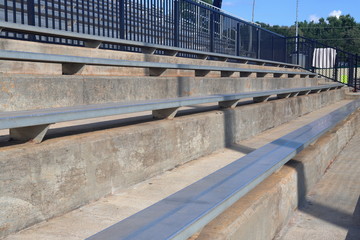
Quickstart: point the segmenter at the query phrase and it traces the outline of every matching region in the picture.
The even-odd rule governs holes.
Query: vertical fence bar
[[[4,7],[5,21],[8,21],[8,1],[6,0],[4,0]]]
[[[27,17],[28,25],[35,26],[35,5],[34,0],[28,0],[27,3]],[[28,38],[30,41],[34,41],[35,40],[35,36],[34,34],[30,34],[29,33]],[[7,10],[6,13],[7,15]]]
[[[335,81],[338,81],[339,77],[338,79],[338,67],[339,59],[338,61],[339,57],[339,52],[337,48],[335,50],[337,54],[336,54],[334,67],[333,68],[334,74],[333,72],[333,77]]]
[[[35,26],[35,5],[34,0],[28,0],[27,3],[27,10],[28,14],[27,15],[28,21],[28,25]]]
[[[358,78],[358,54],[356,54],[355,57],[355,75],[354,79],[355,77],[354,87],[354,91],[357,92],[359,84],[360,84],[358,81],[359,81]]]
[[[274,36],[271,36],[271,45],[272,51],[271,49],[272,54],[271,57],[272,55],[271,60],[275,61],[273,60],[275,60],[274,57],[275,59],[274,46]]]
[[[212,10],[210,13],[210,37],[209,41],[210,45],[209,48],[210,48],[210,52],[214,52],[215,44],[215,22],[214,13]]]
[[[179,35],[180,27],[179,29],[180,21],[180,4],[179,0],[175,0],[174,3],[174,13],[173,17],[174,21],[174,43],[173,43],[175,47],[179,47]]]
[[[297,45],[296,50],[296,64],[299,65],[300,65],[300,58],[299,60],[300,56],[300,39],[298,35],[296,38]]]
[[[237,31],[236,37],[237,35],[236,42],[236,56],[240,56],[241,42],[241,30],[240,23],[238,22],[236,27]]]
[[[260,59],[261,57],[261,29],[257,28],[256,27],[257,33],[257,54],[256,58]]]
[[[125,0],[119,0],[119,24],[120,28],[119,31],[120,39],[125,39]]]

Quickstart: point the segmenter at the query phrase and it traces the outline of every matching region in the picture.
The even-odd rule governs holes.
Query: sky
[[[299,21],[303,21],[305,20],[310,21],[312,20],[316,22],[320,17],[326,18],[331,15],[336,16],[349,14],[355,18],[356,22],[360,22],[360,0],[299,0]],[[289,26],[294,24],[296,19],[296,0],[255,0],[255,8],[254,21],[263,22],[272,25],[280,25]],[[238,17],[251,21],[252,15],[253,0],[223,0],[223,4],[222,9]]]

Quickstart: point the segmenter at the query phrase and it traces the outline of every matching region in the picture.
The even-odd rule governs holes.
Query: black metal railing
[[[356,91],[360,89],[360,59],[358,55],[347,52],[337,48],[326,45],[314,40],[302,37],[292,37],[287,39],[287,50],[288,54],[287,58],[287,62],[290,63],[298,64],[304,68],[334,81],[340,82],[352,87]]]
[[[0,0],[0,20],[10,22],[87,34],[165,45],[209,52],[221,53],[284,62],[286,58],[285,46],[286,38],[223,12],[219,9],[196,0],[73,0]],[[3,31],[0,35],[2,37],[81,46],[85,44],[81,41],[65,39]],[[126,48],[111,44],[102,44],[100,48],[139,51],[133,47]]]

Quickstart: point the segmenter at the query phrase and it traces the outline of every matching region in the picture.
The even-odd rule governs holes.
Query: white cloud
[[[333,11],[329,13],[329,17],[335,17],[339,18],[341,16],[342,12],[341,10],[333,10]]]
[[[309,16],[309,17],[310,22],[318,23],[320,18],[321,17],[316,16],[318,15],[313,14]]]

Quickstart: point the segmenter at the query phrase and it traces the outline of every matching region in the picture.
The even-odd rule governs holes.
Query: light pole
[[[255,0],[253,0],[253,4],[252,13],[252,23],[254,23],[254,19],[255,5]]]
[[[298,49],[298,37],[299,33],[298,26],[298,18],[299,4],[299,0],[296,0],[296,27],[295,25],[296,29],[296,52]]]

